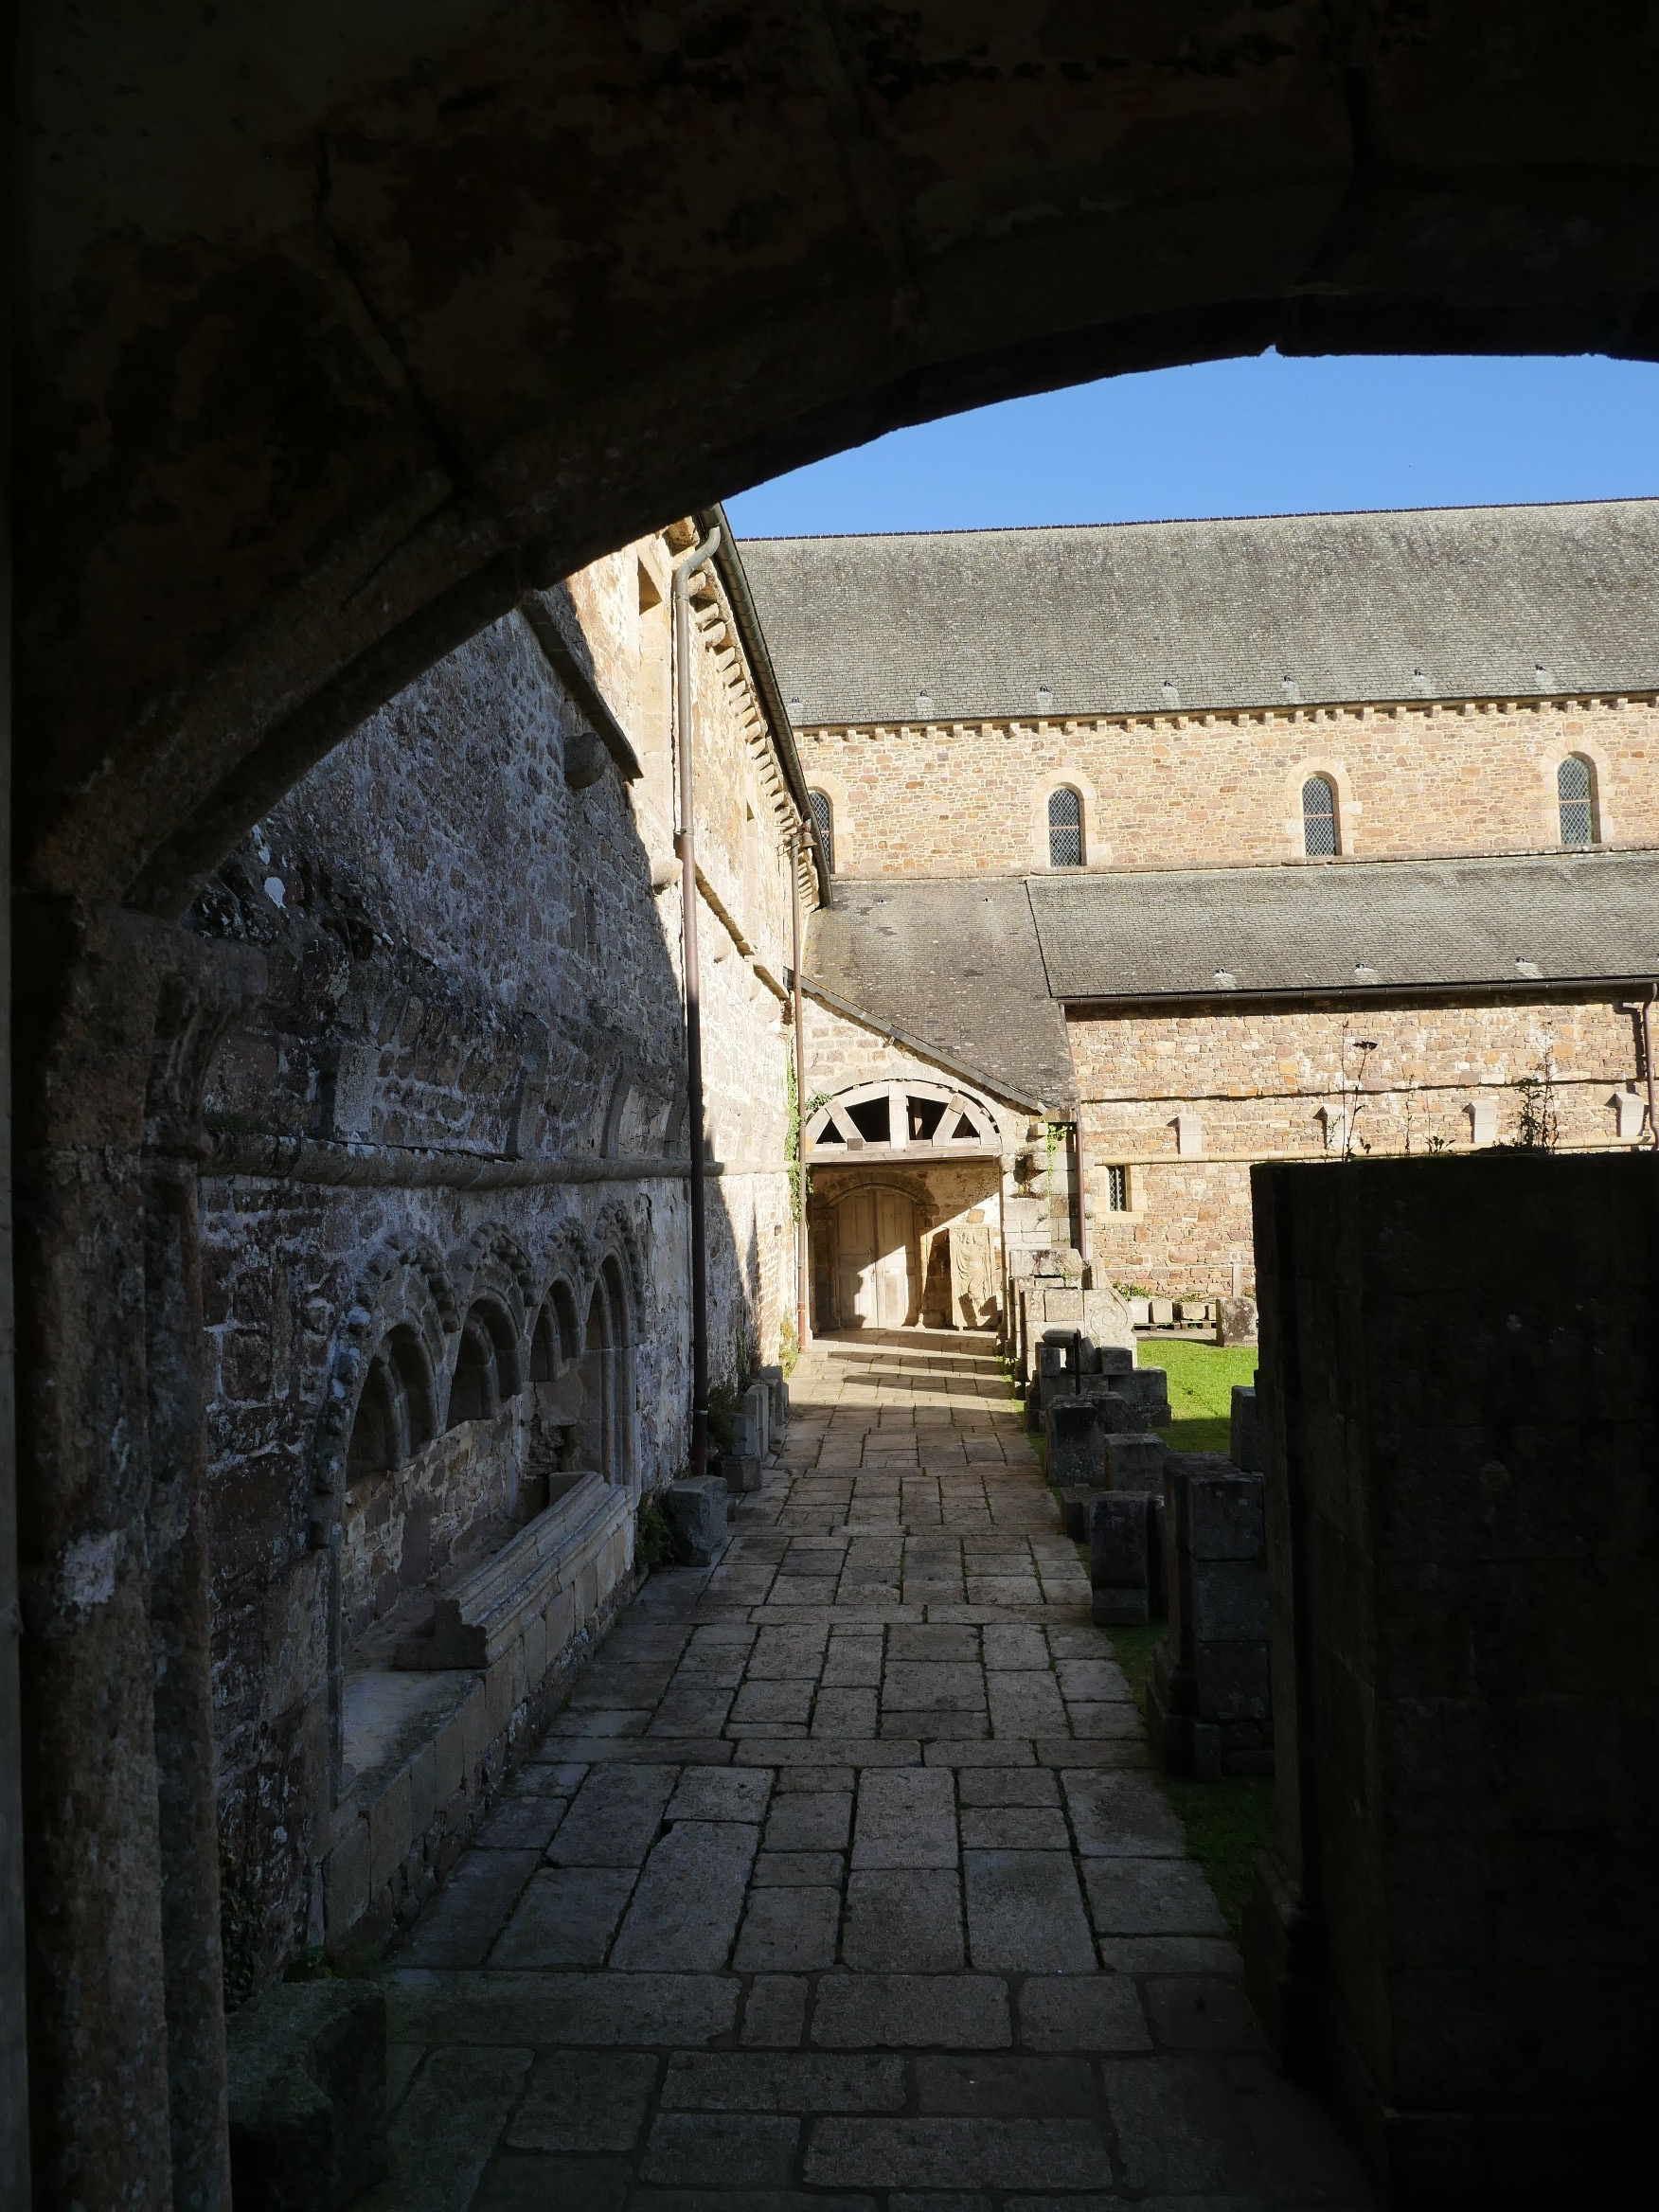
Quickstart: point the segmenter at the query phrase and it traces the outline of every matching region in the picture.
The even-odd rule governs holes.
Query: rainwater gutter
[[[675,562],[671,591],[678,713],[681,874],[688,1122],[690,1288],[693,1365],[689,1472],[694,1481],[706,1473],[709,1385],[705,1210],[705,1152],[698,934],[698,891],[695,839],[695,794],[689,599],[690,581],[716,555],[722,541],[722,528],[716,523],[698,544]]]

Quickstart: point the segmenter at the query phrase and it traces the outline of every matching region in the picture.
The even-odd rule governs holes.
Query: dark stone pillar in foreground
[[[1287,2071],[1321,2084],[1359,2141],[1387,2202],[1403,2206],[1635,2202],[1639,2119],[1650,2120],[1659,1957],[1659,1161],[1652,1153],[1582,1158],[1517,1154],[1255,1169],[1253,1177],[1261,1331],[1278,1826],[1245,1918],[1246,1970],[1257,2008]]]
[[[174,926],[123,911],[23,901],[16,935],[16,1151],[23,1773],[33,2190],[36,2206],[220,2212],[229,2202],[205,1503],[204,1362],[195,1204],[201,1083],[222,1026],[263,976],[257,954],[204,945]]]

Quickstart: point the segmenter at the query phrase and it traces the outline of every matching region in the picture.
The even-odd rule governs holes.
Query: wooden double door
[[[837,1316],[840,1327],[901,1328],[911,1320],[913,1309],[913,1251],[916,1234],[914,1203],[901,1192],[879,1187],[851,1193],[836,1206]]]

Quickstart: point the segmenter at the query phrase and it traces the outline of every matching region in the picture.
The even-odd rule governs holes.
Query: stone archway
[[[228,0],[187,34],[158,40],[148,10],[27,9],[18,530],[18,1155],[28,1199],[19,1241],[27,1698],[23,1789],[37,1976],[31,2021],[40,2201],[114,2201],[138,2170],[163,2195],[174,2140],[180,2194],[224,2194],[212,1825],[187,1819],[164,1885],[156,1814],[191,1813],[211,1766],[200,1545],[180,1554],[169,1682],[197,1686],[158,1754],[143,1466],[201,1471],[194,1184],[204,1042],[255,975],[205,958],[167,919],[266,805],[400,687],[532,589],[706,499],[903,422],[1097,374],[1256,349],[1659,348],[1659,210],[1650,126],[1655,59],[1639,9],[1597,41],[1563,9],[1441,0],[1427,21],[1352,4],[1015,10],[934,0],[899,9],[635,9],[575,0],[559,16],[476,0],[314,12],[273,58],[270,6]],[[88,1560],[110,1587],[84,1617],[76,1597]]]
[[[158,41],[143,9],[101,16],[96,71],[75,13],[40,8],[30,36],[29,331],[23,390],[20,709],[25,722],[16,815],[23,881],[40,890],[178,912],[192,878],[365,714],[518,598],[692,505],[905,421],[1113,371],[1260,349],[1655,349],[1659,193],[1650,150],[1656,57],[1638,9],[1593,33],[1569,10],[1441,0],[1428,22],[1361,5],[1006,9],[937,0],[901,9],[762,11],[737,0],[648,10],[574,0],[554,37],[542,11],[458,0],[437,18],[384,5],[285,39],[282,68],[268,62],[269,9],[231,0],[193,37]]]

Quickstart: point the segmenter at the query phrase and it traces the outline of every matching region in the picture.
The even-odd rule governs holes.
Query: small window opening
[[[432,1374],[414,1329],[405,1325],[395,1328],[388,1336],[386,1349],[397,1375],[406,1432],[406,1447],[411,1454],[430,1443],[437,1432]]]
[[[1047,804],[1050,866],[1057,868],[1082,866],[1083,856],[1080,796],[1074,789],[1062,788],[1050,793]]]
[[[348,1449],[348,1486],[389,1472],[432,1440],[435,1429],[430,1371],[415,1332],[406,1323],[392,1328],[373,1358],[360,1399]]]
[[[468,1312],[463,1327],[450,1399],[450,1426],[464,1420],[492,1418],[522,1386],[516,1332],[505,1311],[491,1299],[480,1298]]]
[[[848,1119],[867,1142],[884,1144],[890,1141],[889,1099],[884,1096],[846,1108]]]
[[[979,1134],[977,1128],[965,1114],[959,1116],[954,1129],[952,1133],[952,1141],[975,1140]]]
[[[908,1100],[909,1134],[912,1141],[931,1141],[935,1136],[945,1111],[944,1102],[912,1096]]]
[[[833,873],[835,865],[833,844],[833,821],[831,801],[827,794],[819,790],[811,790],[808,794],[810,809],[822,844],[826,865]]]
[[[1107,1210],[1120,1213],[1129,1211],[1128,1168],[1121,1165],[1109,1165],[1105,1170]]]
[[[347,1472],[348,1488],[354,1488],[376,1475],[391,1472],[400,1460],[401,1425],[397,1380],[383,1357],[377,1356],[372,1362],[359,1402],[349,1439]]]
[[[845,1145],[846,1140],[840,1129],[831,1120],[827,1122],[825,1128],[815,1141],[819,1145]]]
[[[1560,840],[1562,846],[1583,847],[1595,843],[1593,776],[1590,763],[1580,756],[1570,756],[1560,764],[1557,777],[1560,812]]]
[[[449,1417],[452,1429],[464,1421],[488,1418],[497,1410],[497,1383],[492,1345],[489,1333],[474,1315],[469,1315],[464,1325],[450,1396]]]
[[[531,1354],[531,1382],[552,1382],[576,1352],[578,1334],[574,1302],[567,1284],[556,1282],[544,1301],[534,1332]]]
[[[559,1356],[555,1325],[550,1306],[544,1306],[538,1318],[532,1339],[530,1364],[530,1378],[532,1384],[551,1382],[556,1378],[561,1363]]]
[[[1302,788],[1302,803],[1305,852],[1308,857],[1332,857],[1338,853],[1338,846],[1334,784],[1326,776],[1317,776],[1307,778]]]

